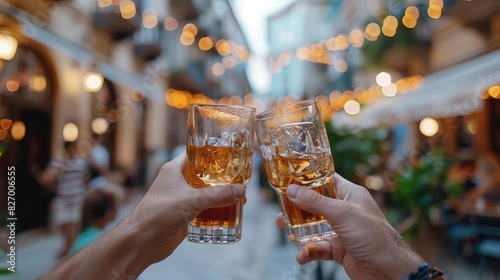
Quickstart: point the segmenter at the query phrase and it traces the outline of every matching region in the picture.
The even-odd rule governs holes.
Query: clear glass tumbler
[[[333,177],[335,172],[333,160],[327,136],[318,101],[310,100],[291,104],[266,111],[256,116],[256,129],[267,177],[270,184],[277,193],[281,208],[287,227],[288,241],[295,243],[306,243],[323,239],[336,235],[330,225],[323,216],[300,209],[288,200],[285,189],[291,184],[296,184],[316,191],[321,194],[331,198],[335,198],[335,192],[333,182]]]
[[[190,185],[195,188],[207,188],[217,185],[235,184],[236,183],[246,185],[250,179],[252,172],[252,155],[255,113],[255,109],[251,108],[225,105],[205,104],[193,104],[189,106],[187,129],[187,156],[183,171],[183,176]],[[243,205],[241,201],[233,205],[225,207],[210,208],[202,211],[194,220],[189,223],[187,239],[192,242],[199,243],[225,244],[238,242],[241,238],[242,216]],[[204,201],[200,201],[201,206]]]

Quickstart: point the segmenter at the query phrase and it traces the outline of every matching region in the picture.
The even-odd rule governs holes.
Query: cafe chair
[[[474,216],[472,220],[474,226],[476,243],[475,250],[479,258],[479,279],[482,280],[485,272],[490,267],[497,277],[500,272],[500,217]]]

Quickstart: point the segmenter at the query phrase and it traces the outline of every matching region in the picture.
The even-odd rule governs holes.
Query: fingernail
[[[293,199],[297,198],[300,193],[300,192],[302,189],[302,187],[293,184],[289,186],[286,191],[288,197]]]
[[[233,185],[232,188],[234,195],[235,198],[240,199],[238,198],[243,198],[245,195],[245,188],[241,185]]]

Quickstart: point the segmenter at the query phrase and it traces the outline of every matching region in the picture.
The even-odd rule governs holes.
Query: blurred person
[[[460,214],[459,212],[464,203],[467,203],[467,197],[472,190],[476,187],[476,183],[474,175],[475,171],[475,160],[471,157],[461,159],[452,165],[449,171],[447,185],[451,188],[459,188],[457,194],[450,197],[444,202],[441,208],[441,213],[442,219],[441,223],[446,233],[449,243],[450,248],[459,254],[459,256],[466,260],[474,257],[474,248],[475,228],[471,221],[469,216]]]
[[[496,154],[492,152],[488,152],[487,154],[481,155],[477,158],[476,164],[476,168],[474,174],[474,179],[476,184],[475,188],[470,191],[467,196],[470,201],[474,203],[480,203],[485,201],[498,204],[500,201],[500,160]]]
[[[44,171],[36,175],[39,182],[55,192],[55,196],[52,202],[51,209],[51,222],[58,227],[64,238],[64,242],[63,247],[59,254],[59,258],[67,255],[79,231],[79,226],[81,218],[83,202],[87,189],[87,182],[89,178],[89,169],[87,160],[77,152],[77,142],[65,142],[65,154],[63,157],[57,156],[51,159]]]
[[[89,189],[105,189],[115,194],[118,204],[121,204],[125,199],[126,194],[123,186],[120,172],[112,172],[110,164],[110,155],[108,149],[99,142],[99,135],[93,134],[92,141],[93,145],[89,155],[90,174]]]
[[[97,241],[46,274],[40,279],[135,279],[150,265],[167,258],[186,237],[187,224],[204,209],[231,205],[245,198],[245,187],[238,184],[197,189],[190,187],[184,179],[181,172],[185,154],[163,165],[156,179],[140,203],[123,221]],[[335,175],[334,179],[337,190],[338,199],[327,198],[311,190],[292,185],[287,190],[287,194],[291,201],[306,210],[316,212],[325,216],[337,233],[336,237],[302,246],[297,255],[297,261],[302,264],[314,260],[334,260],[343,265],[351,279],[403,279],[413,273],[408,279],[444,279],[430,276],[443,274],[439,271],[426,266],[423,259],[414,253],[404,242],[402,238],[386,219],[366,189]],[[278,216],[277,221],[278,225],[285,226],[282,217]]]
[[[74,254],[80,250],[96,241],[104,232],[106,226],[116,218],[118,207],[116,197],[114,193],[101,189],[96,189],[88,191],[84,201],[81,225],[81,231],[77,237],[71,248],[70,253]]]

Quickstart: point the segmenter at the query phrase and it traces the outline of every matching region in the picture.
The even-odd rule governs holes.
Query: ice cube
[[[243,130],[241,131],[225,131],[221,132],[221,133],[220,137],[209,137],[208,140],[208,144],[213,146],[220,147],[247,147],[248,145],[248,140],[249,134],[248,130]]]
[[[317,126],[312,122],[299,122],[301,123],[284,124],[273,129],[270,134],[271,136],[273,145],[279,152],[286,151],[288,157],[294,157],[299,156],[304,153],[310,153],[317,149],[315,146],[319,146],[317,138]]]
[[[230,140],[230,146],[233,147],[246,147],[248,146],[248,142],[249,134],[248,130],[244,130],[240,131],[231,133]]]

